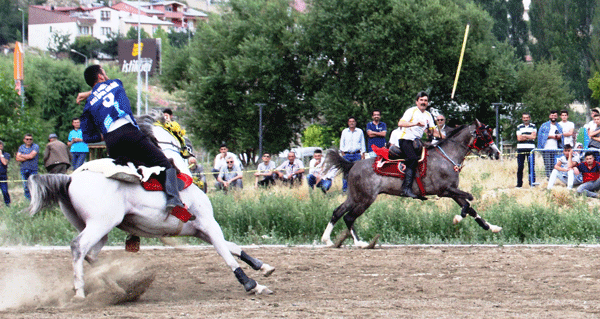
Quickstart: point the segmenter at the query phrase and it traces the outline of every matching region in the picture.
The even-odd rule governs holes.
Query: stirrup
[[[401,192],[400,196],[405,197],[413,198],[415,199],[419,197],[411,191],[413,190],[407,189],[403,189]]]
[[[184,222],[196,220],[196,216],[189,213],[189,211],[184,207],[179,206],[175,206],[171,211],[170,214],[174,216]]]

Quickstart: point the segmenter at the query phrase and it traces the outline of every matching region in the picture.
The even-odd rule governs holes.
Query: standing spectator
[[[59,140],[56,134],[53,133],[49,135],[49,143],[45,146],[43,161],[48,173],[53,174],[66,174],[68,168],[72,160],[72,156],[69,150],[68,146]]]
[[[558,158],[553,170],[550,176],[548,184],[547,189],[551,189],[554,185],[557,178],[561,181],[566,185],[567,185],[567,189],[572,189],[573,185],[578,185],[582,183],[582,174],[575,175],[573,168],[569,167],[569,157],[571,157],[573,162],[579,165],[580,159],[579,154],[572,154],[573,150],[570,144],[566,144],[564,147],[562,156]]]
[[[522,113],[522,119],[523,123],[518,125],[516,133],[518,143],[517,144],[517,159],[518,163],[517,178],[517,188],[521,188],[523,184],[523,175],[525,159],[526,159],[530,168],[529,171],[530,175],[529,180],[529,185],[532,186],[535,182],[535,159],[533,156],[529,156],[530,152],[535,148],[535,140],[537,136],[537,131],[535,123],[530,123],[531,118],[529,113]]]
[[[4,143],[0,140],[0,188],[2,192],[5,204],[7,207],[10,206],[10,196],[8,192],[8,181],[7,172],[8,164],[10,160],[10,154],[4,151]]]
[[[173,121],[173,113],[171,109],[169,108],[167,108],[163,110],[163,116],[166,122],[169,123]]]
[[[435,131],[435,126],[432,115],[427,111],[428,105],[428,94],[422,91],[417,94],[416,102],[416,106],[407,109],[399,121],[398,126],[402,128],[402,132],[399,141],[399,147],[406,156],[404,164],[406,165],[405,176],[402,186],[400,196],[415,198],[419,198],[412,190],[413,181],[420,154],[415,153],[415,141],[420,142],[424,132],[429,136],[433,135],[439,137],[439,132]]]
[[[257,172],[254,173],[255,177],[255,187],[262,186],[267,186],[275,184],[275,179],[277,175],[275,171],[276,166],[274,162],[271,161],[271,153],[264,153],[262,157],[263,162],[259,164],[257,168]],[[263,176],[263,180],[259,181],[259,176]]]
[[[243,176],[241,168],[235,163],[235,159],[231,156],[227,156],[225,160],[226,165],[221,168],[217,178],[216,188],[226,192],[230,189],[237,188],[243,189],[243,184],[242,180]]]
[[[84,163],[86,158],[89,151],[88,145],[83,141],[82,132],[80,128],[80,118],[73,118],[72,123],[74,129],[70,131],[67,145],[70,146],[70,151],[73,159],[72,164],[72,169],[75,170],[79,167]]]
[[[588,124],[588,129],[589,141],[588,148],[599,149],[600,149],[600,114],[595,114],[593,118],[592,124]]]
[[[322,157],[322,152],[320,149],[316,149],[314,155],[309,164],[309,174],[307,177],[307,181],[310,188],[313,189],[315,185],[321,189],[324,194],[331,188],[333,178],[337,170],[335,168],[331,168],[325,175],[324,168],[324,160]]]
[[[367,151],[371,157],[375,157],[375,154],[371,147],[372,145],[376,145],[378,147],[384,147],[386,143],[385,136],[386,138],[387,128],[386,123],[380,121],[381,119],[381,110],[373,110],[372,115],[373,122],[367,123],[366,129],[367,135],[369,138],[367,146]]]
[[[348,117],[348,127],[343,130],[341,134],[340,145],[340,150],[342,153],[343,158],[350,162],[355,162],[365,158],[365,142],[363,132],[361,129],[356,127],[356,119],[353,117]],[[343,192],[347,192],[347,180],[343,178]]]
[[[31,199],[30,193],[27,184],[27,180],[29,176],[38,174],[38,162],[39,146],[33,142],[33,138],[32,134],[28,133],[24,137],[24,143],[19,148],[15,160],[21,163],[20,168],[21,176],[24,181],[24,195],[27,199]]]
[[[596,192],[600,187],[600,163],[595,160],[594,152],[589,151],[585,153],[584,161],[577,163],[572,160],[572,156],[569,157],[569,167],[571,168],[575,167],[578,173],[583,174],[582,179],[583,183],[577,189],[577,193],[584,194],[589,197],[598,198],[598,194]]]
[[[447,131],[449,128],[447,125],[445,116],[441,114],[439,114],[436,118],[436,130],[438,131],[439,137],[434,137],[432,142],[437,143],[443,139],[445,139],[447,135]]]
[[[575,135],[574,130],[574,123],[568,120],[569,115],[567,110],[562,110],[560,111],[560,115],[561,121],[557,123],[561,126],[563,133],[563,138],[564,146],[569,145],[572,147],[576,146],[575,145],[574,136]]]
[[[214,164],[212,171],[215,175],[215,179],[217,178],[217,174],[220,172],[221,168],[226,166],[226,157],[232,156],[234,160],[236,165],[236,166],[240,166],[240,172],[243,168],[238,158],[235,154],[228,151],[227,145],[223,143],[223,144],[220,145],[219,154],[215,157]]]
[[[547,178],[549,177],[554,165],[557,154],[556,150],[562,148],[563,144],[562,126],[557,125],[558,111],[552,110],[549,115],[549,121],[542,124],[538,132],[538,142],[537,149],[544,149],[543,154],[544,164]]]
[[[276,168],[277,175],[285,184],[289,183],[292,187],[297,180],[299,186],[302,182],[302,177],[305,170],[304,165],[302,161],[296,158],[295,152],[291,151],[287,155],[288,161],[283,163]]]

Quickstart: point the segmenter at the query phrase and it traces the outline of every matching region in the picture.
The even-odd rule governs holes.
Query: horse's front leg
[[[469,202],[465,199],[460,197],[452,197],[458,205],[462,207],[461,211],[461,215],[455,215],[453,221],[454,224],[460,223],[459,222],[468,215],[472,216],[479,225],[485,230],[489,230],[495,233],[502,231],[502,227],[491,224],[487,222],[471,207]]]
[[[232,270],[238,280],[244,287],[247,292],[258,294],[272,294],[273,292],[265,286],[258,284],[254,279],[250,278],[246,275],[233,256],[227,243],[220,227],[213,216],[204,216],[192,223],[208,240],[215,248],[217,252],[225,261]]]
[[[226,241],[225,242],[230,252],[230,253],[239,258],[255,270],[259,271],[266,277],[270,276],[275,270],[275,267],[269,265],[263,262],[259,259],[253,257],[249,255],[244,251],[236,244],[232,242]],[[212,244],[211,240],[205,233],[199,233],[198,237],[207,242]]]

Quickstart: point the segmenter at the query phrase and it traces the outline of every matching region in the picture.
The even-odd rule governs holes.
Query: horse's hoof
[[[259,295],[268,295],[273,294],[273,291],[268,288],[268,287],[258,284],[257,283],[256,287],[249,291],[249,293]]]
[[[327,248],[331,248],[335,245],[334,244],[329,238],[327,239],[323,239],[321,240]]]
[[[260,269],[264,277],[268,277],[269,276],[275,271],[275,267],[273,267],[267,264],[263,264],[261,268]]]
[[[346,229],[343,233],[340,234],[336,240],[336,241],[332,247],[335,248],[340,248],[345,240],[350,236],[350,232]]]
[[[369,243],[362,241],[356,241],[354,244],[354,246],[359,247],[357,248],[363,249],[367,248],[369,245]]]
[[[378,240],[380,236],[380,234],[378,234],[369,242],[368,246],[365,247],[365,249],[373,249],[377,243]]]
[[[503,228],[498,226],[492,225],[490,225],[490,231],[494,233],[497,233],[501,231],[502,229]]]
[[[453,220],[453,224],[455,225],[461,222],[463,218],[461,215],[455,215]]]

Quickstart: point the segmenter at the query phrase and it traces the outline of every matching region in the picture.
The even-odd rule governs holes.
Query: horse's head
[[[472,124],[476,127],[472,133],[473,139],[469,146],[470,149],[475,151],[480,154],[482,153],[494,159],[499,159],[500,155],[500,152],[493,140],[492,128],[485,124],[477,120]]]

